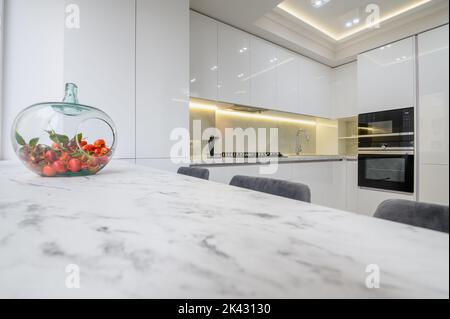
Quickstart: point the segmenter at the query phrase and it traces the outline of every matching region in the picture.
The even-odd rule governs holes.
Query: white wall
[[[3,104],[2,129],[2,156],[7,159],[15,158],[10,141],[10,130],[13,120],[20,110],[30,105],[38,102],[58,100],[62,99],[64,91],[63,75],[64,55],[64,26],[65,10],[64,1],[58,0],[41,0],[37,1],[21,0],[7,0],[5,4],[5,30]]]
[[[3,47],[4,33],[4,1],[0,0],[0,160],[2,157],[2,146],[1,148],[2,142],[2,119],[3,97],[3,93],[2,95],[3,87],[3,53],[4,45]]]
[[[118,129],[119,141],[116,158],[123,158],[168,159],[170,147],[173,143],[169,138],[173,128],[182,127],[189,128],[188,98],[189,94],[189,0],[6,0],[6,8],[4,104],[1,131],[3,158],[14,159],[9,130],[16,115],[24,108],[34,103],[63,100],[65,82],[78,83],[80,103],[98,107],[106,111],[113,119]],[[80,10],[80,28],[66,28],[66,6],[70,4],[77,4]]]
[[[65,28],[64,59],[64,81],[78,84],[79,90],[79,99],[80,103],[97,107],[103,110],[111,117],[118,128],[118,147],[115,154],[115,158],[135,158],[135,22],[135,0],[65,0],[67,5],[74,4],[79,5],[80,15],[80,28]]]

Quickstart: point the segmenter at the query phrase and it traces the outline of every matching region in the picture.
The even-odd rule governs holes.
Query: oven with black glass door
[[[414,193],[414,174],[415,170],[414,157],[414,151],[402,150],[391,150],[389,151],[360,151],[358,157],[358,185],[361,187],[385,190],[409,193]]]

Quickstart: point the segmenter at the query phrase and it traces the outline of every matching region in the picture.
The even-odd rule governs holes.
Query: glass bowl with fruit
[[[73,84],[66,84],[66,93],[63,102],[55,102],[35,104],[22,111],[16,118],[13,125],[11,135],[13,147],[20,160],[32,171],[39,175],[47,177],[68,176],[83,176],[96,174],[110,162],[116,148],[117,134],[116,128],[111,118],[104,112],[96,108],[79,104],[77,97],[77,86]]]

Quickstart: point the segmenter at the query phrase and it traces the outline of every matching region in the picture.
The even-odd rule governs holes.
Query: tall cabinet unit
[[[418,113],[418,120],[419,182],[419,201],[449,205],[449,78],[449,25],[418,35],[419,98]]]
[[[302,114],[327,118],[332,118],[331,93],[331,80],[332,72],[331,68],[304,57],[300,56],[299,59],[299,73],[300,71],[299,81],[300,113]]]
[[[218,58],[219,70],[219,79],[218,83],[219,95],[219,100],[226,102],[244,105],[250,105],[251,100],[250,91],[250,35],[246,33],[220,23],[219,26]]]
[[[218,22],[195,12],[191,11],[190,16],[190,97],[201,98],[212,100],[217,100],[218,96],[218,72],[219,68],[218,61]]]
[[[366,113],[413,107],[416,105],[416,100],[415,89],[416,85],[415,76],[415,43],[414,36],[373,50],[362,54],[358,56],[358,109],[359,113]]]
[[[137,0],[136,59],[136,150],[138,161],[144,159],[151,161],[164,159],[170,162],[170,158],[172,146],[180,141],[171,141],[171,134],[175,129],[188,130],[189,121],[189,0],[159,0],[155,1]],[[177,157],[188,159],[189,154],[176,153]],[[183,144],[184,150],[189,150],[189,140]]]
[[[80,13],[80,27],[65,28],[64,65],[64,82],[73,82],[79,86],[79,98],[82,103],[99,107],[111,116],[118,128],[118,147],[115,157],[120,158],[135,158],[135,0],[66,0],[67,4],[77,5]]]

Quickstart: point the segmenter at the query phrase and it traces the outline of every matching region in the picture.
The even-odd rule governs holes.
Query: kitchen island
[[[75,178],[43,178],[35,176],[19,164],[0,161],[0,298],[379,298],[449,298],[449,235],[349,213],[139,166],[115,160],[105,170],[94,176]],[[366,284],[367,278],[377,266],[380,271],[380,289]],[[79,270],[79,288],[66,284],[75,269]]]

